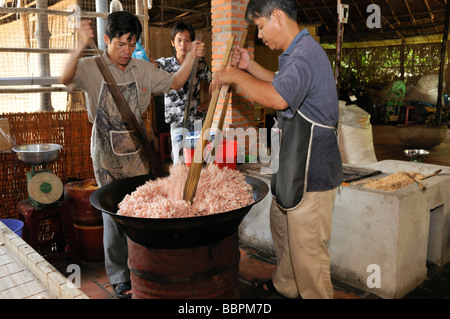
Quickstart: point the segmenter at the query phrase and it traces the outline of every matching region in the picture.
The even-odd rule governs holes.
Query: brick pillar
[[[239,44],[243,30],[248,27],[245,18],[245,12],[248,0],[211,0],[212,26],[212,70],[213,72],[221,66],[228,39],[233,35],[235,36],[235,44]],[[255,115],[254,104],[246,97],[239,93],[239,88],[233,87],[231,95],[226,112],[223,130],[224,135],[228,132],[227,139],[233,139],[233,133],[238,137],[234,139],[239,141],[239,155],[238,162],[243,162],[245,154],[256,156],[257,144],[257,134],[258,130],[254,128],[254,119]],[[216,111],[212,128],[216,128],[222,110],[226,91],[223,88],[218,103],[216,107]],[[247,36],[246,47],[251,55],[254,56],[254,36],[255,32],[254,27],[249,27]]]

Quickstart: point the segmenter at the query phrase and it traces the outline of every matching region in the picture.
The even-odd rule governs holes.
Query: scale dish
[[[22,162],[27,164],[34,165],[46,163],[51,162],[57,159],[59,155],[59,152],[63,145],[58,144],[44,143],[40,144],[32,144],[16,146],[12,148],[14,152],[16,152],[18,159]]]
[[[430,152],[426,150],[422,149],[408,149],[404,151],[404,153],[405,155],[415,161],[420,161],[428,156]]]

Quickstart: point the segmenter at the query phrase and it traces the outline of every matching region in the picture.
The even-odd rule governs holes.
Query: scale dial
[[[29,196],[38,203],[43,204],[51,204],[59,200],[63,192],[63,184],[61,180],[54,174],[49,172],[41,172],[36,174],[30,179],[29,179],[27,187]]]

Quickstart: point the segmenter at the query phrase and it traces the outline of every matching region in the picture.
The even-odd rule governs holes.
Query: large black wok
[[[185,248],[212,244],[234,233],[238,229],[239,225],[252,206],[262,200],[268,194],[268,186],[265,182],[250,176],[245,177],[247,183],[252,186],[254,203],[236,210],[211,215],[185,218],[145,218],[117,215],[118,205],[126,195],[131,193],[151,178],[147,175],[143,175],[113,182],[100,188],[93,193],[90,198],[91,204],[96,208],[112,216],[115,221],[121,225],[130,239],[139,244],[153,248]]]

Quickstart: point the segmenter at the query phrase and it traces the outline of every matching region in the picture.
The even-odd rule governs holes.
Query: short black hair
[[[120,38],[125,34],[130,33],[130,39],[135,36],[138,41],[142,32],[142,26],[138,18],[133,14],[129,12],[125,11],[117,11],[108,15],[105,29],[105,33],[111,40],[116,37],[116,38]]]
[[[189,31],[191,41],[194,41],[195,39],[195,31],[191,24],[184,22],[178,22],[178,23],[174,25],[171,29],[170,33],[171,41],[174,41],[176,35],[180,32]]]
[[[282,11],[290,18],[295,21],[297,20],[297,8],[296,4],[294,0],[250,0],[247,5],[246,13],[245,14],[245,18],[248,23],[253,23],[254,19],[264,17],[270,19],[271,15],[274,10],[278,9]]]

